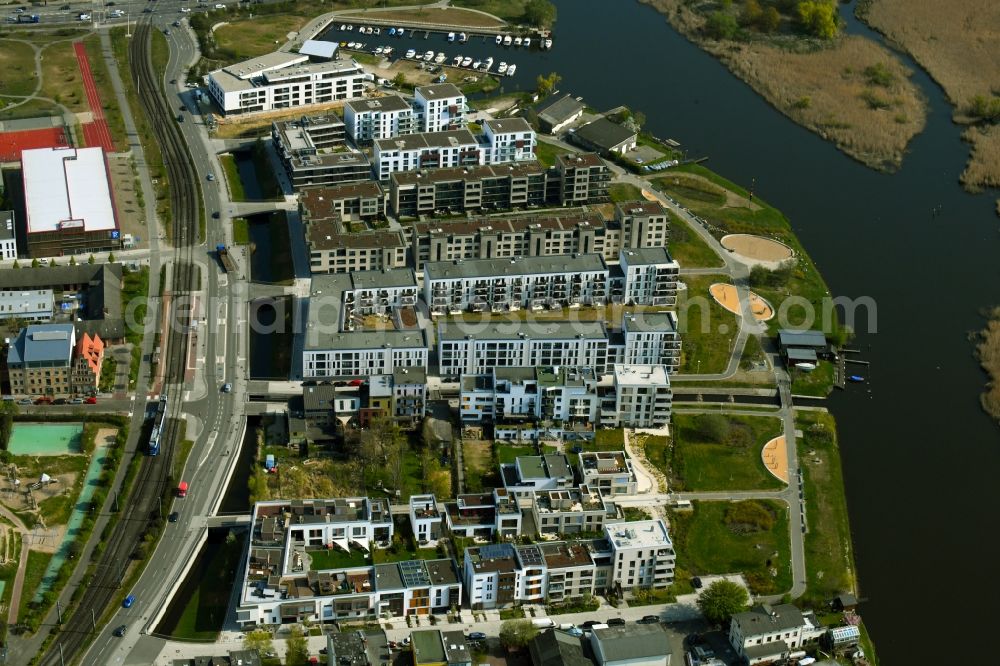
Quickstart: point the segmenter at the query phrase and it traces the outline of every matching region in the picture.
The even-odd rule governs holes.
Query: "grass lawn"
[[[57,42],[45,47],[42,53],[42,87],[39,94],[67,107],[70,111],[76,113],[89,110],[79,65],[72,41]]]
[[[109,70],[103,56],[99,35],[91,35],[83,40],[89,63],[104,115],[115,146],[119,150],[127,149],[127,139],[123,116],[112,86]],[[161,43],[158,39],[155,43]],[[162,44],[166,45],[165,39]]]
[[[264,200],[281,198],[283,194],[265,149],[256,149],[251,150],[251,155],[258,184],[261,196]]]
[[[312,551],[307,552],[310,558],[312,570],[323,570],[365,566],[370,563],[368,555],[361,551],[353,549],[348,553],[338,548],[333,549]]]
[[[488,75],[481,76],[477,75],[477,80],[463,84],[460,88],[464,94],[469,95],[481,93],[488,94],[500,87],[500,80],[494,76]]]
[[[787,507],[783,502],[764,500],[752,500],[770,513],[774,523],[769,530],[746,533],[738,533],[725,524],[726,511],[740,503],[695,501],[693,512],[671,512],[670,520],[676,549],[678,566],[695,575],[744,573],[753,594],[780,594],[791,588],[790,552]]]
[[[44,517],[46,526],[67,524],[74,505],[73,499],[67,494],[61,494],[41,500],[38,505],[40,513]]]
[[[34,550],[29,550],[28,555],[20,602],[20,610],[19,615],[23,616],[35,594],[35,592],[41,582],[52,555],[51,553],[45,553]]]
[[[417,548],[412,550],[405,548],[400,548],[394,553],[387,549],[373,549],[373,559],[375,564],[396,562],[412,560],[426,560],[441,559],[442,556],[436,548]]]
[[[698,491],[747,490],[780,488],[785,486],[767,470],[761,458],[761,451],[765,443],[782,432],[782,423],[780,419],[766,416],[746,416],[724,415],[732,429],[740,428],[749,432],[749,446],[743,447],[710,441],[700,433],[697,424],[698,415],[677,413],[673,418],[673,458],[669,473],[672,487],[676,490]]]
[[[644,200],[641,189],[629,183],[612,183],[609,187],[609,195],[612,202],[618,202],[640,200]]]
[[[0,108],[0,120],[9,120],[27,118],[32,118],[42,116],[54,116],[62,114],[61,109],[50,102],[38,99],[32,99],[18,106],[9,108],[5,107]],[[0,104],[14,103],[14,100],[0,100]]]
[[[687,289],[678,292],[678,326],[682,340],[682,354],[680,370],[682,374],[698,373],[703,374],[722,372],[726,369],[738,328],[737,316],[724,309],[709,293],[710,284],[729,280],[720,276],[683,276]]]
[[[684,268],[722,267],[724,265],[720,256],[686,222],[669,211],[670,231],[668,238],[668,250],[671,256]]]
[[[428,8],[402,9],[379,12],[378,18],[386,20],[394,20],[406,24],[418,24],[422,23],[475,27],[500,27],[504,25],[504,21],[456,6],[447,8]],[[518,17],[523,14],[523,2],[519,0],[503,0],[499,4],[503,6],[520,6]],[[466,0],[455,4],[470,7],[491,13],[495,13]],[[356,14],[346,14],[341,17],[363,21],[366,16],[362,13]]]
[[[219,156],[228,185],[231,198],[234,201],[247,201],[246,195],[235,158],[232,154],[224,154]]]
[[[298,31],[307,21],[307,17],[284,14],[276,15],[260,15],[232,22],[220,27],[214,32],[217,49],[235,60],[244,60],[272,52],[281,44],[286,42],[288,33]]]
[[[556,145],[540,140],[537,143],[535,154],[538,161],[546,167],[550,167],[554,165],[558,155],[566,153],[566,150]]]
[[[247,218],[234,218],[232,222],[233,228],[233,243],[240,245],[245,245],[249,243],[249,228]]]
[[[134,301],[136,305],[131,309],[133,318],[131,322],[126,321],[126,339],[134,345],[141,345],[142,339],[142,325],[146,316],[149,281],[149,267],[143,267],[138,271],[127,271],[123,273],[122,301],[124,306]]]
[[[835,422],[830,413],[813,411],[797,411],[796,416],[796,427],[802,430],[804,436],[797,439],[800,465],[803,471],[808,529],[805,539],[805,549],[808,584],[806,597],[815,603],[820,603],[841,592],[854,592],[855,582],[852,546],[840,455]]]
[[[835,368],[832,362],[822,360],[817,363],[817,369],[808,372],[792,367],[790,371],[792,382],[791,390],[794,395],[825,396],[833,390]]]
[[[0,41],[0,86],[6,95],[23,96],[30,95],[34,92],[37,80],[35,75],[34,52],[32,48],[26,44],[4,39]]]
[[[484,482],[484,477],[489,477],[493,475],[490,443],[484,440],[462,439],[462,446],[464,473],[465,492],[479,492],[488,487]]]
[[[536,455],[536,449],[532,445],[519,446],[506,443],[501,443],[497,442],[495,445],[496,451],[496,456],[499,464],[503,464],[514,463],[516,458],[522,456],[531,456]]]
[[[595,432],[595,437],[593,442],[583,442],[580,444],[585,451],[604,451],[623,450],[625,441],[624,433],[624,429],[600,429]]]

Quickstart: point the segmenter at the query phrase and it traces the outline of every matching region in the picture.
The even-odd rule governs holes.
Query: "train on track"
[[[161,439],[164,433],[167,414],[168,399],[166,394],[160,396],[160,399],[157,404],[156,411],[154,415],[152,429],[150,434],[148,452],[150,456],[155,456],[159,454],[160,450]]]

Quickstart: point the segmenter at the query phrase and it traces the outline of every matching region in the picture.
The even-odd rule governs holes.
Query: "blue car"
[[[123,608],[131,608],[135,601],[136,600],[135,595],[131,594],[124,599],[123,604]]]

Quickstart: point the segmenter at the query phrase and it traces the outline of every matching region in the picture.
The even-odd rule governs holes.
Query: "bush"
[[[892,86],[896,80],[895,76],[887,67],[884,63],[876,63],[865,68],[864,75],[867,81],[871,85],[876,85],[887,88]]]
[[[725,511],[724,521],[727,527],[736,534],[747,534],[770,531],[775,525],[775,516],[767,506],[755,500],[748,500],[730,504]]]
[[[697,434],[708,441],[718,443],[722,443],[726,442],[729,435],[730,427],[730,422],[726,417],[720,414],[699,414],[694,420],[694,424]]]
[[[724,40],[733,39],[739,30],[739,26],[735,17],[723,11],[716,11],[709,15],[705,26],[705,30],[709,37],[718,40]]]

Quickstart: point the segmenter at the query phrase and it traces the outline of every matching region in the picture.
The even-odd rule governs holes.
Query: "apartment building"
[[[625,313],[622,318],[621,327],[612,331],[608,354],[609,362],[633,365],[665,365],[670,373],[678,369],[680,361],[681,341],[677,326],[677,317],[674,311],[649,312]]]
[[[537,322],[529,326],[520,326],[514,323],[490,323],[478,324],[458,322],[439,322],[437,331],[439,375],[453,377],[463,374],[483,374],[496,367],[573,366],[593,368],[599,374],[606,372],[607,356],[607,333],[602,322]]]
[[[73,324],[37,324],[22,328],[8,347],[7,363],[12,393],[16,395],[64,395],[73,392],[73,353],[76,346],[76,336]]]
[[[254,507],[246,555],[241,573],[237,620],[242,627],[302,622],[362,619],[387,615],[401,617],[442,612],[462,602],[462,586],[454,561],[450,559],[408,561],[389,564],[371,565],[370,551],[391,545],[393,526],[388,501],[384,499],[343,498],[260,502]]]
[[[676,556],[665,524],[662,519],[614,523],[605,527],[605,533],[612,546],[614,556],[612,560],[612,579],[617,589],[627,593],[634,589],[662,589],[667,587],[673,582]]]
[[[539,456],[518,456],[513,463],[500,464],[500,474],[505,488],[516,497],[526,498],[536,491],[566,489],[574,486],[574,476],[567,457],[561,453],[552,453]]]
[[[602,497],[612,498],[619,495],[634,495],[637,491],[637,477],[631,460],[624,451],[600,451],[598,452],[581,452],[578,456],[577,472],[581,485],[585,485],[598,491]]]
[[[367,210],[370,204],[362,204],[373,192],[363,186],[355,196],[341,193],[329,196],[326,188],[309,188],[300,193],[300,210],[305,228],[305,238],[310,257],[310,267],[313,274],[401,268],[406,266],[407,245],[401,232],[387,229],[347,233],[343,218],[344,212],[351,204],[344,200],[356,196],[360,206]]]
[[[574,534],[601,532],[606,524],[623,520],[624,513],[620,507],[604,499],[599,491],[583,484],[575,488],[537,491],[529,495],[530,506],[529,510],[537,531],[536,536]]]
[[[54,311],[54,294],[52,289],[33,289],[17,291],[0,291],[0,320],[15,319],[26,322],[41,323],[52,319]]]
[[[630,365],[614,364],[613,369],[614,390],[603,397],[601,405],[600,423],[613,427],[652,428],[665,426],[669,423],[672,409],[672,391],[667,367],[662,365]]]
[[[679,273],[679,264],[670,257],[665,247],[646,247],[622,250],[619,257],[619,269],[622,281],[621,292],[621,302],[627,305],[675,306]]]
[[[436,498],[433,494],[412,495],[408,502],[410,523],[414,538],[421,547],[433,547],[441,536],[444,523],[444,513],[439,510]]]
[[[389,179],[389,208],[396,217],[417,217],[421,215],[449,214],[469,211],[480,212],[544,206],[547,201],[548,171],[536,161],[518,163],[393,172]]]
[[[606,162],[595,153],[567,154],[556,155],[555,168],[558,175],[561,205],[574,206],[609,201],[608,189],[612,175],[610,168]]]
[[[409,268],[390,271],[375,271],[313,276],[310,299],[304,304],[306,325],[303,343],[303,375],[307,378],[321,378],[351,376],[391,375],[402,369],[426,369],[428,346],[424,332],[415,328],[384,330],[362,330],[358,318],[366,314],[386,313],[416,304],[417,292],[415,276]]]
[[[445,514],[448,531],[455,536],[492,540],[495,535],[501,539],[514,539],[522,533],[522,513],[517,499],[506,488],[494,488],[491,493],[469,494],[458,495],[454,502],[445,502]]]
[[[428,262],[424,264],[424,297],[432,315],[469,310],[476,312],[503,312],[523,309],[540,310],[547,308],[604,305],[608,300],[609,269],[600,254],[573,254],[558,256],[542,256],[502,259],[457,260],[441,262]]]
[[[371,164],[363,152],[345,147],[345,126],[341,119],[331,112],[320,116],[304,116],[297,120],[272,123],[272,143],[292,187],[297,190],[312,186],[325,186],[366,181],[370,178]]]
[[[483,124],[483,135],[488,147],[485,156],[485,163],[494,164],[535,160],[536,135],[534,131],[524,118],[514,117],[512,118],[486,120]]]
[[[484,163],[483,147],[468,129],[457,129],[420,133],[374,140],[374,172],[378,180],[387,181],[393,172],[410,171],[427,168],[439,168],[480,165]]]
[[[85,333],[77,340],[72,373],[72,384],[74,392],[82,394],[97,394],[105,355],[105,345],[98,335],[93,337]]]
[[[224,115],[264,112],[287,108],[295,108],[363,97],[365,80],[371,79],[356,62],[348,58],[312,62],[309,56],[301,53],[273,52],[210,72],[205,78],[208,93]]]
[[[788,657],[789,653],[801,649],[806,643],[814,641],[824,634],[825,630],[811,613],[804,613],[792,604],[771,605],[767,604],[758,604],[745,611],[732,616],[729,631],[729,641],[738,655],[750,664],[767,663]]]
[[[312,187],[301,192],[300,200],[309,203],[302,205],[321,206],[326,210],[325,215],[332,217],[336,216],[343,222],[361,221],[366,222],[375,221],[383,218],[385,213],[385,199],[383,191],[378,182],[367,181],[330,186]]]
[[[10,260],[17,259],[18,253],[15,223],[15,215],[14,211],[0,211],[0,260]]]
[[[426,412],[427,392],[426,368],[414,366],[394,369],[391,376],[392,384],[391,414],[396,421],[406,424],[413,425],[424,417]]]
[[[621,227],[621,242],[620,249],[654,247],[666,248],[669,234],[669,216],[667,210],[658,201],[637,200],[639,201],[620,202],[615,204],[615,219]]]
[[[441,83],[427,86],[417,86],[414,91],[414,104],[417,115],[417,122],[421,132],[441,132],[462,127],[464,123],[464,115],[467,109],[467,103],[465,95],[452,83]]]
[[[378,139],[387,139],[412,133],[418,130],[415,111],[409,102],[398,95],[387,95],[382,97],[348,101],[344,106],[344,117],[347,133],[357,145],[366,144]]]

